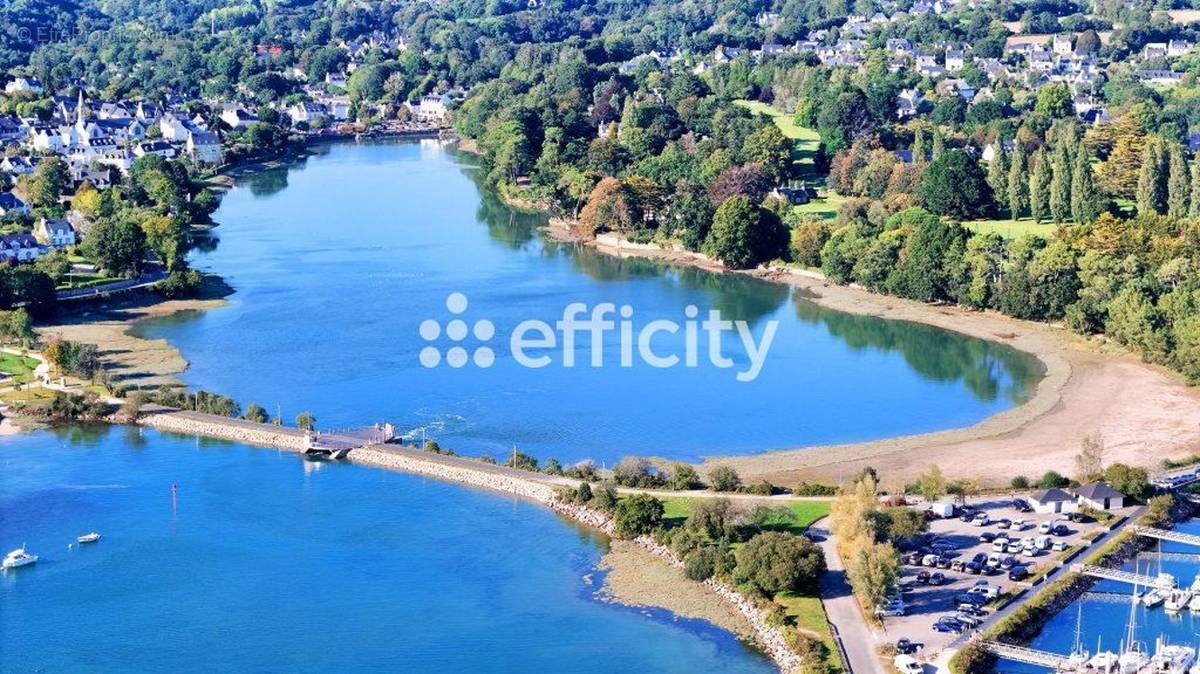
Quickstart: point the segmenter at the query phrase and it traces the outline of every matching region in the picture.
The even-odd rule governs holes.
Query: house
[[[1029,503],[1036,513],[1043,514],[1054,514],[1077,511],[1078,507],[1076,497],[1061,488],[1051,488],[1036,492],[1029,497]]]
[[[153,154],[163,157],[165,159],[174,159],[178,154],[178,150],[168,142],[161,140],[144,141],[134,146],[132,152],[136,157],[140,157]]]
[[[5,85],[5,93],[9,94],[22,93],[28,93],[36,95],[43,93],[43,86],[37,78],[31,77],[17,77]]]
[[[1147,43],[1144,47],[1142,53],[1142,57],[1147,60],[1163,58],[1167,57],[1167,43]]]
[[[1075,489],[1075,496],[1077,497],[1079,506],[1086,507],[1096,510],[1104,510],[1119,509],[1124,507],[1125,496],[1104,482],[1094,482]]]
[[[196,129],[189,133],[185,146],[188,155],[197,162],[205,164],[220,164],[222,160],[222,149],[218,135],[210,131]]]
[[[257,116],[247,110],[243,106],[236,104],[225,104],[220,115],[220,119],[232,129],[242,128],[258,121]]]
[[[7,216],[11,214],[29,214],[31,209],[29,205],[24,202],[11,192],[0,193],[0,217]]]
[[[75,245],[77,241],[75,229],[67,220],[41,218],[35,227],[33,234],[38,241],[55,248],[62,248]]]
[[[302,123],[306,124],[310,127],[322,124],[328,117],[328,110],[324,105],[313,102],[299,102],[288,108],[287,112],[294,126]]]
[[[1135,74],[1141,83],[1153,86],[1172,86],[1178,84],[1183,78],[1183,74],[1167,70],[1137,70]]]
[[[945,70],[952,73],[960,71],[965,65],[965,57],[963,51],[955,49],[947,49],[944,56],[945,64]]]
[[[809,203],[810,199],[809,189],[805,187],[794,188],[790,187],[775,187],[770,194],[774,197],[785,201],[793,205],[799,205]]]
[[[1073,55],[1072,36],[1068,34],[1056,34],[1052,39],[1052,50],[1055,54],[1064,55]]]
[[[447,114],[450,101],[449,96],[443,95],[430,94],[422,97],[419,103],[411,108],[415,117],[423,121],[438,123],[443,122]]]
[[[1190,51],[1193,45],[1189,42],[1185,40],[1174,39],[1167,42],[1167,56],[1172,58],[1182,56]]]
[[[40,248],[35,238],[28,231],[0,236],[0,258],[13,262],[33,262],[40,254]]]
[[[916,89],[904,89],[898,94],[896,102],[896,114],[899,119],[902,119],[914,116],[918,113],[920,105],[924,100],[923,94]]]
[[[34,158],[23,156],[10,156],[0,159],[0,171],[8,173],[17,176],[33,174],[36,165]]]

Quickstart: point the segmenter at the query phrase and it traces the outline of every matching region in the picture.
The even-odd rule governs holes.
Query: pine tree
[[[1200,217],[1200,158],[1192,163],[1191,168],[1191,191],[1189,215],[1194,218]]]
[[[1162,177],[1161,152],[1158,143],[1148,139],[1142,153],[1136,192],[1136,200],[1137,208],[1140,213],[1162,213],[1165,209],[1161,186],[1163,181]]]
[[[1052,176],[1049,186],[1048,204],[1050,213],[1055,223],[1061,224],[1067,220],[1070,215],[1071,195],[1071,165],[1067,143],[1060,143],[1055,151],[1051,166]]]
[[[935,126],[933,131],[932,142],[932,158],[935,160],[941,157],[945,148],[945,143],[944,138],[939,127]]]
[[[1007,194],[1011,219],[1016,220],[1023,216],[1029,207],[1028,159],[1023,142],[1017,141],[1009,169]]]
[[[1050,216],[1050,186],[1052,177],[1051,162],[1049,156],[1045,150],[1040,150],[1035,154],[1032,164],[1032,171],[1029,178],[1030,209],[1033,219],[1039,223]]]
[[[1092,156],[1088,154],[1086,146],[1080,146],[1079,151],[1075,153],[1075,165],[1070,178],[1070,215],[1075,218],[1075,222],[1091,222],[1100,215],[1100,196],[1096,191],[1096,178],[1092,174]]]
[[[1167,213],[1173,217],[1183,218],[1188,215],[1190,195],[1189,177],[1187,164],[1182,147],[1179,143],[1172,143],[1168,152],[1167,205]]]
[[[927,159],[926,136],[924,126],[918,126],[914,132],[914,138],[912,147],[913,163],[924,163]]]
[[[1076,153],[1073,170],[1071,192],[1071,209],[1074,220],[1079,223],[1090,223],[1099,216],[1101,204],[1099,195],[1096,188],[1092,171],[1090,155],[1085,146],[1081,146]]]
[[[1008,180],[1009,164],[1007,155],[1004,149],[1004,142],[998,137],[995,142],[996,149],[993,157],[988,166],[987,181],[992,190],[994,200],[998,209],[1008,208]]]

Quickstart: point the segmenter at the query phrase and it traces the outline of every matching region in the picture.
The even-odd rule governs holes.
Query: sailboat
[[[1082,646],[1081,636],[1082,602],[1078,602],[1077,607],[1077,618],[1075,632],[1075,638],[1072,650],[1061,669],[1068,671],[1081,671],[1089,665],[1089,652]]]
[[[1149,671],[1155,674],[1186,674],[1196,661],[1196,651],[1193,647],[1180,645],[1171,645],[1164,637],[1160,636],[1156,640],[1155,654],[1150,658]]]
[[[1142,644],[1136,640],[1137,586],[1135,583],[1134,590],[1134,597],[1131,601],[1131,610],[1129,620],[1127,624],[1127,632],[1118,657],[1117,668],[1121,674],[1133,674],[1146,665],[1149,659]]]

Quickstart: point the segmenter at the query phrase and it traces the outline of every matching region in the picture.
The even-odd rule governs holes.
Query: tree
[[[921,199],[926,208],[938,215],[946,215],[961,219],[969,219],[985,214],[991,203],[991,193],[984,173],[977,163],[960,150],[950,150],[935,158],[926,169],[921,182]]]
[[[1036,103],[1034,109],[1035,114],[1051,118],[1066,118],[1074,114],[1074,108],[1072,96],[1070,89],[1066,84],[1051,84],[1039,87]]]
[[[1103,477],[1114,489],[1134,499],[1145,500],[1154,492],[1147,472],[1144,468],[1131,466],[1121,463],[1114,463],[1105,470]]]
[[[1056,224],[1063,224],[1070,215],[1072,168],[1067,144],[1060,142],[1054,153],[1052,164],[1052,176],[1049,188],[1049,207],[1051,216]]]
[[[1090,155],[1085,145],[1077,149],[1072,175],[1071,188],[1071,211],[1073,219],[1078,223],[1090,223],[1096,219],[1102,210],[1100,196],[1097,191],[1092,172]]]
[[[1044,489],[1059,487],[1064,487],[1069,485],[1070,481],[1054,470],[1049,470],[1039,479],[1038,486]]]
[[[260,423],[265,423],[270,419],[264,408],[256,403],[250,403],[246,408],[243,417],[245,420]]]
[[[576,491],[576,502],[581,505],[587,505],[594,497],[593,491],[590,485],[587,481],[582,481]]]
[[[83,248],[85,255],[93,260],[103,269],[111,274],[128,275],[136,274],[140,269],[144,255],[145,243],[145,235],[141,227],[130,218],[102,220],[94,224],[84,241]]]
[[[39,162],[33,172],[25,183],[25,190],[32,204],[39,207],[57,206],[59,199],[72,184],[69,169],[64,161],[57,157],[51,157]]]
[[[711,470],[708,475],[709,486],[713,491],[724,492],[735,492],[741,484],[740,477],[733,468],[725,465],[718,465]]]
[[[945,151],[945,140],[940,128],[940,127],[934,125],[932,133],[932,150],[931,155],[933,160],[936,160],[942,157]]]
[[[1029,194],[1031,215],[1035,221],[1040,223],[1049,216],[1050,196],[1050,185],[1052,178],[1052,172],[1048,155],[1044,150],[1039,150],[1035,155],[1032,170],[1029,179]]]
[[[731,536],[734,528],[734,510],[729,500],[724,498],[700,499],[692,505],[691,511],[684,524],[685,529],[706,539],[715,542]]]
[[[617,502],[613,519],[614,525],[614,534],[620,538],[631,538],[650,533],[660,525],[665,511],[665,507],[662,501],[647,494],[635,494]]]
[[[1012,219],[1017,220],[1026,213],[1030,206],[1029,197],[1028,163],[1026,151],[1023,143],[1018,140],[1016,144],[1008,175],[1007,192],[1009,212]]]
[[[1189,209],[1189,216],[1193,218],[1200,217],[1200,158],[1192,162],[1190,170],[1190,186]]]
[[[940,467],[935,464],[927,472],[922,474],[918,479],[918,489],[920,494],[929,501],[936,501],[947,493],[947,481],[941,472]]]
[[[948,269],[953,268],[953,256],[962,256],[967,235],[966,230],[956,222],[948,222],[922,209],[914,207],[897,213],[888,220],[889,229],[902,229],[908,232],[899,253],[898,259],[887,278],[886,286],[889,292],[906,298],[928,301],[951,298],[952,292]]]
[[[988,163],[987,181],[992,193],[994,203],[997,211],[1009,208],[1008,183],[1009,163],[1007,154],[1004,148],[1004,142],[998,137],[994,143],[995,150],[992,160]]]
[[[848,579],[856,595],[870,606],[878,606],[884,604],[888,593],[894,585],[899,575],[899,562],[897,553],[891,545],[886,543],[879,543],[869,545],[861,549],[854,555],[847,568]]]
[[[756,204],[762,201],[772,186],[771,178],[765,169],[759,164],[746,164],[739,166],[730,166],[721,173],[708,188],[708,193],[713,206],[720,206],[724,201],[736,196],[744,196]]]
[[[792,161],[792,149],[791,142],[773,122],[769,122],[748,137],[745,142],[743,149],[744,155],[751,161],[761,166],[774,182],[779,183],[787,179],[791,175]]]
[[[1136,198],[1138,212],[1142,214],[1151,213],[1161,213],[1165,212],[1166,201],[1163,187],[1162,150],[1159,142],[1147,142],[1143,148],[1138,176]]]
[[[586,204],[580,214],[580,223],[584,230],[592,234],[608,231],[627,232],[635,228],[636,220],[632,202],[632,197],[619,179],[605,176],[593,189]]]
[[[620,486],[646,488],[662,486],[662,479],[652,465],[644,459],[637,457],[625,457],[619,461],[613,469],[613,479]]]
[[[1086,436],[1081,441],[1081,451],[1075,456],[1076,478],[1081,483],[1093,481],[1101,476],[1104,470],[1103,461],[1105,448],[1103,439],[1098,433]]]
[[[311,412],[303,411],[297,415],[295,421],[297,428],[308,431],[311,431],[315,429],[316,418]]]
[[[791,239],[789,249],[794,262],[809,267],[819,267],[821,263],[821,250],[830,237],[831,232],[830,227],[826,220],[817,216],[805,216],[801,221],[791,225]]]
[[[720,204],[715,213],[711,230],[703,246],[704,253],[720,261],[727,266],[736,269],[752,268],[762,262],[783,256],[786,250],[787,234],[776,215],[754,203],[747,196],[733,196]]]
[[[1189,172],[1183,149],[1179,143],[1171,143],[1168,152],[1167,206],[1168,215],[1179,218],[1187,217],[1189,210],[1190,193]]]
[[[807,538],[780,532],[763,532],[756,535],[735,551],[734,577],[738,582],[750,584],[768,596],[781,592],[803,592],[813,590],[819,578],[826,571],[826,563],[822,551]]]
[[[699,251],[711,229],[714,208],[704,187],[695,182],[684,180],[677,184],[669,209],[671,229],[689,251]]]
[[[674,490],[689,490],[697,487],[700,483],[699,477],[696,471],[691,465],[684,463],[677,463],[673,465],[668,481],[668,486]]]

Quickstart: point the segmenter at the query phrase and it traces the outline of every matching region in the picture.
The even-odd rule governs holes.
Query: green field
[[[795,519],[791,521],[781,518],[767,524],[766,528],[781,531],[789,531],[796,534],[802,533],[815,521],[830,514],[831,501],[820,500],[790,501],[765,500],[735,500],[735,504],[750,507],[761,504],[789,507],[795,515]],[[674,524],[680,524],[690,514],[693,503],[703,500],[703,498],[680,496],[671,496],[660,499],[665,503],[665,519]]]
[[[835,641],[823,606],[820,599],[814,596],[801,596],[785,592],[775,596],[773,600],[784,607],[786,615],[794,619],[797,628],[817,635],[828,651],[828,661],[834,672],[844,672],[845,668]]]
[[[815,183],[823,183],[824,175],[818,174],[815,165],[815,158],[820,146],[820,138],[816,130],[797,125],[793,117],[768,104],[757,101],[739,100],[736,104],[745,107],[755,113],[769,116],[785,136],[794,141],[794,161],[800,179]]]
[[[13,376],[18,381],[26,382],[31,380],[33,370],[38,366],[39,362],[35,359],[6,352],[0,352],[0,372]]]
[[[1047,238],[1053,234],[1057,228],[1055,224],[1047,222],[1037,223],[1030,218],[1023,218],[1019,220],[1003,219],[982,220],[963,222],[964,227],[978,233],[985,233],[994,232],[1007,239],[1017,238],[1031,233],[1040,235]]]

